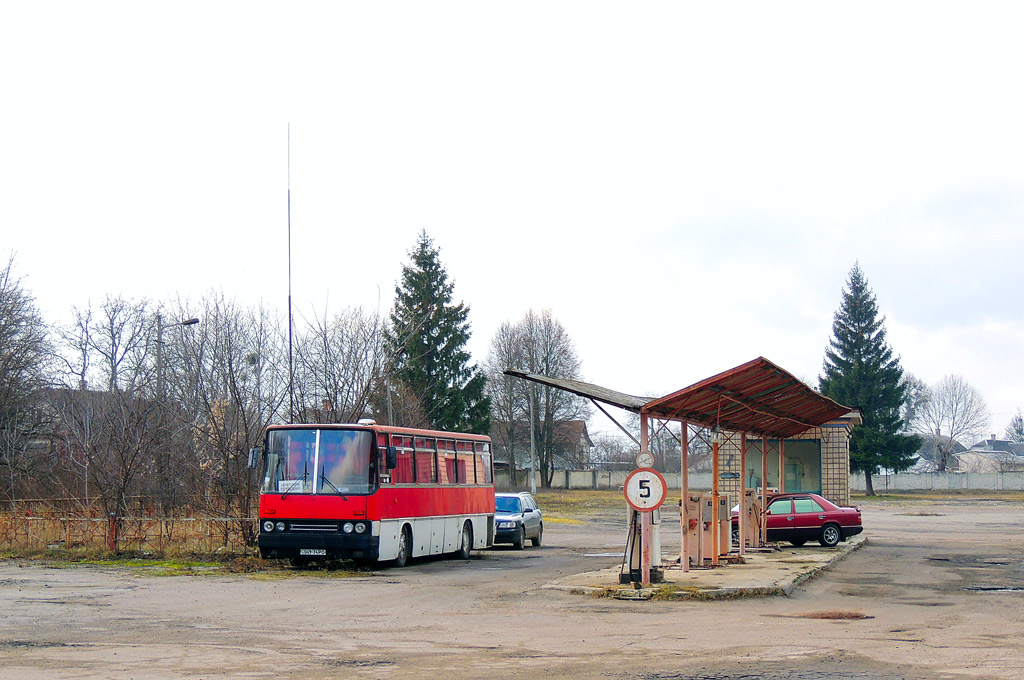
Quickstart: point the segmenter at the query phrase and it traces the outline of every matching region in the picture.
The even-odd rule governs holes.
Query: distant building
[[[555,423],[554,437],[555,445],[554,470],[586,470],[591,468],[591,455],[594,445],[589,435],[585,420],[574,420]],[[491,437],[494,450],[494,465],[496,470],[508,470],[510,466],[509,444],[507,435],[508,423],[497,421],[492,426]],[[515,458],[519,472],[530,468],[530,427],[528,421],[517,421],[513,425]]]
[[[968,450],[954,454],[957,461],[957,469],[962,472],[984,473],[989,472],[1007,472],[1024,471],[1024,443],[998,439],[994,433],[989,438],[975,444]]]
[[[936,433],[917,433],[923,443],[916,453],[918,461],[905,472],[913,473],[925,473],[936,472],[938,468],[937,464],[940,457],[939,446],[949,446],[949,437]],[[961,453],[966,452],[967,448],[954,439],[950,448],[950,453],[947,463],[947,469],[954,472],[957,468],[958,462],[956,456]]]

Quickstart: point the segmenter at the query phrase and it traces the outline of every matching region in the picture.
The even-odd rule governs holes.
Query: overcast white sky
[[[482,362],[498,324],[549,307],[576,341],[586,380],[631,393],[661,395],[761,355],[812,383],[818,377],[843,284],[858,260],[886,316],[890,341],[906,369],[930,383],[957,372],[983,392],[993,412],[991,431],[1001,433],[1024,399],[1024,143],[1022,9],[1015,3],[731,4],[722,8],[675,3],[132,3],[5,3],[0,11],[0,255],[15,254],[15,267],[50,321],[111,294],[167,300],[219,291],[239,300],[286,308],[288,128],[290,122],[294,302],[298,314],[353,305],[388,310],[400,269],[422,228],[436,241],[459,297],[471,307],[473,357]]]

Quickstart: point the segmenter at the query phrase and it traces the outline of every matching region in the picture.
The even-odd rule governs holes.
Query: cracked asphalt
[[[542,677],[629,680],[892,680],[981,678],[1024,679],[1024,503],[992,500],[873,500],[862,503],[868,544],[789,595],[721,601],[627,602],[543,589],[550,581],[616,564],[625,536],[624,513],[573,524],[548,524],[543,547],[518,551],[503,547],[475,553],[470,561],[424,559],[405,569],[386,569],[345,578],[315,569],[278,574],[156,576],[125,568],[74,566],[62,568],[15,560],[0,562],[0,678],[397,678],[437,676],[448,678]],[[670,535],[664,537],[666,555],[679,548]]]

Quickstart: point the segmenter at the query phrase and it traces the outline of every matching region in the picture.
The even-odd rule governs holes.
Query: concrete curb
[[[862,537],[857,540],[852,540],[848,543],[843,545],[843,549],[833,557],[826,563],[794,577],[789,584],[782,587],[782,594],[789,596],[796,587],[821,573],[832,569],[834,565],[851,553],[859,549],[868,543],[867,537]]]
[[[780,582],[754,586],[722,587],[705,587],[697,586],[675,587],[670,583],[647,588],[638,589],[631,587],[609,586],[605,587],[588,585],[553,582],[541,587],[545,589],[558,590],[572,594],[614,598],[623,600],[642,601],[655,599],[664,600],[722,600],[755,597],[788,596],[799,586],[823,572],[831,569],[849,554],[867,544],[867,538],[861,535],[841,544],[839,550],[826,561],[812,566]]]

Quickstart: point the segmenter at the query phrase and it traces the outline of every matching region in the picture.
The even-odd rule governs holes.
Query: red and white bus
[[[491,547],[494,536],[494,488],[490,438],[479,435],[384,426],[365,419],[356,424],[293,424],[268,427],[263,452],[259,546],[263,558],[287,558],[297,565],[315,558],[352,559],[363,562],[390,561],[403,567],[411,557],[452,553],[468,559],[470,550]]]

